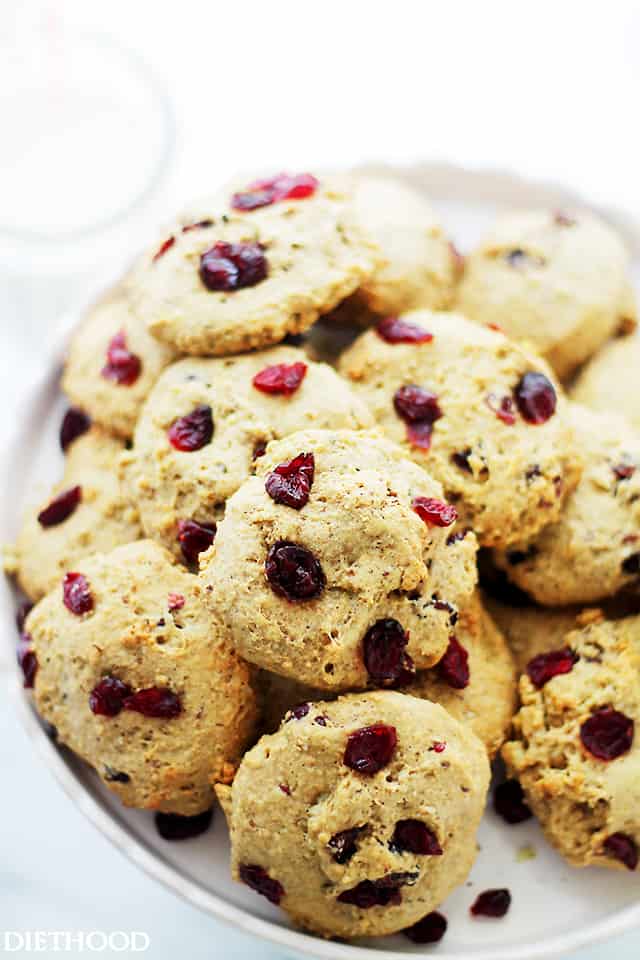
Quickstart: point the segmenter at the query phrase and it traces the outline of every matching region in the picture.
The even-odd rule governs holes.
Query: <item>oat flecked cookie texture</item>
[[[528,342],[547,359],[560,377],[564,379],[593,354],[619,329],[627,330],[636,325],[636,308],[628,276],[629,256],[621,239],[607,224],[588,212],[567,213],[541,210],[506,214],[499,219],[480,245],[467,259],[456,301],[457,308],[477,322],[498,324],[513,339]]]
[[[640,432],[640,392],[637,381],[637,373],[640,368],[640,336],[615,338],[596,354],[580,373],[570,392],[571,399],[594,410],[606,413],[623,414]]]
[[[38,664],[35,680],[36,705],[41,716],[56,727],[58,739],[95,768],[105,785],[116,793],[125,805],[187,815],[195,814],[212,806],[214,782],[229,780],[253,732],[256,715],[255,698],[249,682],[249,669],[235,654],[202,600],[202,588],[196,577],[174,563],[169,554],[151,541],[140,541],[82,561],[80,569],[88,584],[93,607],[80,616],[66,606],[60,585],[36,606],[27,619],[26,630],[31,635]],[[90,706],[92,691],[108,677],[128,686],[133,694],[154,688],[168,692],[180,702],[177,716],[149,716],[125,705],[114,716],[95,713]]]
[[[416,496],[442,501],[442,488],[422,469],[404,458],[400,448],[378,435],[348,431],[305,431],[270,444],[265,455],[255,462],[256,473],[229,500],[212,549],[201,557],[202,575],[216,608],[221,608],[237,652],[256,665],[315,687],[336,691],[394,684],[408,671],[425,668],[438,661],[446,649],[459,606],[464,606],[474,590],[476,542],[472,532],[459,537],[451,519],[446,527],[427,524],[411,506]],[[297,508],[273,498],[268,491],[282,485],[277,469],[286,469],[301,455],[311,456],[313,476],[306,503]],[[392,663],[382,653],[388,637],[392,638]]]
[[[131,492],[139,507],[145,532],[179,556],[178,523],[187,519],[211,525],[222,517],[225,502],[250,474],[256,457],[260,456],[269,441],[308,427],[358,429],[371,426],[373,420],[364,402],[355,396],[348,385],[327,365],[313,362],[300,350],[289,347],[276,348],[234,358],[186,358],[167,368],[152,392],[143,410],[135,433],[133,449],[124,459],[130,466]],[[188,416],[195,410],[208,410],[211,423],[211,435],[199,449],[181,450],[173,446],[169,435],[172,425],[182,417]],[[289,394],[268,394],[257,388],[252,381],[260,371],[280,364],[291,365],[305,363],[304,375],[298,387]]]
[[[564,645],[574,659],[572,669],[537,686],[526,673],[520,681],[521,709],[514,722],[514,739],[503,746],[503,755],[511,775],[519,779],[529,803],[551,843],[575,866],[596,865],[636,869],[640,839],[640,743],[636,729],[640,718],[640,620],[636,617],[610,622],[592,612],[591,621],[566,635]]]
[[[284,723],[276,734],[264,737],[244,758],[232,787],[217,788],[230,826],[233,876],[280,905],[295,922],[320,935],[343,937],[390,934],[408,927],[439,905],[455,886],[464,881],[476,856],[476,831],[484,806],[490,771],[485,750],[472,732],[457,722],[441,706],[392,692],[344,696],[334,702],[312,704],[307,714]],[[378,728],[376,757],[366,754],[377,734],[358,736],[362,728]],[[361,773],[349,765],[356,758],[361,762],[379,761]],[[442,752],[432,749],[434,743],[447,744]]]
[[[311,196],[295,199],[283,199],[255,209],[235,210],[231,207],[233,192],[243,186],[236,183],[201,207],[189,221],[184,216],[168,230],[164,243],[150,251],[145,262],[137,269],[132,293],[133,306],[155,336],[185,353],[200,355],[222,355],[270,345],[308,328],[322,314],[328,312],[370,276],[382,257],[357,228],[353,208],[353,194],[350,179],[324,176]]]
[[[471,526],[484,546],[507,545],[525,534],[529,536],[560,517],[565,495],[576,484],[579,460],[566,412],[566,402],[559,387],[554,385],[544,362],[506,339],[501,333],[480,327],[458,314],[413,311],[400,319],[410,330],[431,333],[432,339],[424,341],[389,340],[390,333],[384,324],[363,334],[341,357],[340,370],[349,379],[389,437],[403,446],[404,453],[423,466],[442,484],[447,499],[456,504],[462,523]],[[526,394],[531,380],[534,392],[540,388],[545,409],[538,423],[526,419],[518,403],[519,390]]]

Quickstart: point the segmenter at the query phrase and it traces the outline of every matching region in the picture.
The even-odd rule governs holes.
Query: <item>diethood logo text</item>
[[[63,952],[82,953],[86,952],[143,953],[148,950],[151,942],[148,934],[140,931],[45,931],[41,930],[31,931],[15,931],[7,930],[2,932],[2,945],[5,953],[14,953],[31,952],[38,953]]]

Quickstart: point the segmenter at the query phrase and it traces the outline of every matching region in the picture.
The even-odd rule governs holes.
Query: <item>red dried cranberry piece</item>
[[[522,416],[528,423],[538,425],[547,422],[555,412],[557,403],[557,396],[553,385],[544,374],[530,371],[524,374],[515,389],[515,399],[519,410]]]
[[[215,523],[209,524],[200,523],[194,520],[184,520],[178,522],[178,539],[184,559],[189,565],[196,565],[200,554],[208,549],[214,543],[217,527]]]
[[[249,211],[262,207],[270,205],[275,202],[287,199],[303,199],[313,195],[318,186],[318,181],[313,175],[306,173],[291,175],[284,172],[267,179],[261,179],[249,184],[245,190],[232,195],[231,205],[233,209],[241,211]]]
[[[106,676],[93,689],[89,696],[89,707],[94,714],[110,717],[114,717],[121,712],[125,700],[131,695],[132,691],[128,685],[114,677]]]
[[[22,671],[24,679],[23,685],[25,689],[33,688],[34,681],[38,666],[36,654],[31,648],[32,639],[30,635],[26,633],[21,636],[17,646],[17,661]]]
[[[532,813],[525,801],[523,791],[519,782],[513,778],[498,785],[494,794],[494,809],[506,822],[513,825],[526,821],[532,817]]]
[[[270,877],[266,871],[258,865],[253,865],[241,864],[239,868],[240,879],[253,890],[263,896],[274,905],[278,905],[285,893],[284,888],[280,882]]]
[[[382,686],[390,686],[415,673],[413,662],[405,650],[409,637],[399,622],[394,619],[380,619],[366,633],[363,642],[363,659],[368,675],[373,682]]]
[[[265,574],[274,592],[292,602],[300,602],[315,599],[322,593],[326,580],[320,563],[309,549],[288,541],[278,541],[269,549],[265,563]]]
[[[170,592],[168,595],[168,608],[170,612],[175,612],[183,608],[185,604],[185,599],[184,595],[178,593]]]
[[[286,505],[297,510],[301,509],[308,501],[311,488],[313,483],[315,468],[315,462],[313,453],[302,453],[292,459],[280,464],[267,477],[265,483],[265,489],[268,494],[276,503]]]
[[[397,821],[391,843],[392,849],[401,852],[405,851],[418,855],[426,855],[435,856],[442,855],[443,851],[436,836],[422,821],[415,819]]]
[[[82,490],[81,486],[75,486],[62,492],[53,499],[38,515],[38,521],[43,528],[47,528],[61,524],[69,518],[75,511],[82,499]]]
[[[607,838],[604,842],[603,846],[606,853],[621,862],[631,871],[636,870],[638,864],[639,856],[638,846],[632,837],[622,832],[616,832]]]
[[[83,574],[74,572],[70,572],[65,575],[63,582],[63,600],[64,604],[71,613],[79,616],[91,612],[94,607],[94,602],[89,583]]]
[[[167,251],[173,247],[176,241],[174,236],[170,236],[163,242],[152,258],[152,263],[154,263],[160,259]]]
[[[288,713],[285,722],[288,722],[294,719],[298,720],[303,718],[309,713],[310,707],[310,702],[303,702],[293,707]]]
[[[210,228],[213,224],[213,220],[209,219],[203,219],[203,220],[188,224],[182,227],[182,234],[187,233],[196,230]]]
[[[331,851],[333,860],[338,864],[343,865],[350,861],[357,851],[358,847],[356,841],[365,828],[363,827],[354,827],[342,831],[332,836],[327,845]]]
[[[498,400],[495,395],[490,393],[486,396],[485,401],[489,407],[501,421],[508,425],[514,425],[516,421],[514,402],[510,396],[505,396]]]
[[[428,498],[419,496],[412,499],[412,508],[424,522],[431,526],[443,527],[447,527],[454,523],[458,516],[456,508],[452,505],[434,498]]]
[[[526,671],[533,684],[539,689],[556,676],[569,673],[579,658],[570,648],[566,647],[560,650],[540,654],[535,657],[527,664]]]
[[[296,392],[300,386],[307,372],[307,365],[303,362],[295,362],[291,364],[277,364],[266,367],[255,375],[252,382],[255,388],[267,394],[289,396]]]
[[[150,687],[131,694],[124,700],[123,705],[124,709],[137,712],[146,717],[167,719],[174,718],[181,713],[181,705],[179,697],[170,690],[166,688]]]
[[[609,762],[619,757],[628,751],[631,747],[634,735],[634,720],[618,711],[608,707],[597,711],[583,723],[580,729],[580,737],[583,745],[588,752],[597,759]]]
[[[401,387],[395,392],[393,400],[395,409],[399,416],[409,423],[425,423],[432,424],[443,415],[439,406],[437,395],[418,386],[410,384]]]
[[[355,906],[361,909],[368,909],[377,906],[397,905],[401,903],[401,894],[398,886],[379,886],[376,881],[363,880],[357,886],[340,894],[337,898],[339,902]]]
[[[446,747],[446,741],[434,741],[429,749],[429,750],[439,754],[445,751]]]
[[[631,478],[635,472],[636,468],[634,464],[623,462],[621,462],[611,467],[618,480],[625,480]]]
[[[122,386],[131,386],[139,378],[142,368],[141,358],[128,350],[124,331],[120,331],[110,341],[107,352],[107,364],[102,368],[101,376]]]
[[[425,421],[407,425],[407,438],[412,446],[426,451],[430,450],[431,446],[433,430],[432,424]]]
[[[500,889],[492,889],[485,891],[479,895],[470,909],[472,916],[482,916],[494,918],[500,918],[504,916],[509,909],[511,902],[511,895],[507,889],[504,888]]]
[[[66,411],[61,424],[59,437],[61,449],[65,452],[74,441],[89,430],[91,425],[91,420],[85,412],[76,407],[71,407]]]
[[[427,331],[418,324],[414,324],[399,317],[388,317],[379,321],[376,330],[379,337],[389,343],[426,343],[433,341],[433,334]]]
[[[443,657],[435,667],[441,679],[450,686],[456,689],[464,689],[470,682],[470,673],[468,663],[468,652],[453,634],[449,639],[449,645]]]
[[[202,254],[200,260],[200,278],[207,289],[214,292],[231,292],[244,288],[255,286],[268,276],[268,263],[262,246],[258,243],[236,243],[218,242]]]
[[[263,441],[259,441],[255,446],[252,453],[252,462],[258,459],[264,455],[267,447],[267,443]]]
[[[437,911],[432,911],[412,926],[402,931],[405,936],[413,942],[419,944],[425,944],[439,942],[444,935],[447,929],[447,921],[445,917]]]
[[[155,813],[155,824],[157,831],[162,838],[168,841],[180,841],[200,836],[208,830],[213,818],[213,809],[209,809],[201,813],[191,816],[185,816],[167,813]]]
[[[210,443],[213,435],[214,427],[211,407],[207,405],[199,405],[190,413],[175,420],[171,425],[168,431],[168,437],[171,444],[175,449],[185,452],[191,452],[199,450]]]
[[[397,743],[397,733],[395,727],[379,723],[355,731],[348,736],[343,761],[346,766],[363,775],[372,776],[387,765],[393,757]]]

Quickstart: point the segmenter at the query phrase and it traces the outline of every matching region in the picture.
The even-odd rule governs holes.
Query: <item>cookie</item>
[[[168,233],[163,243],[149,252],[145,264],[137,271],[132,295],[135,308],[154,336],[189,355],[224,355],[272,345],[289,335],[302,332],[356,289],[372,273],[381,256],[362,235],[354,221],[352,189],[346,178],[324,177],[306,194],[268,199],[267,192],[261,191],[267,202],[252,206],[237,199],[261,192],[250,188],[233,194],[233,187],[204,204],[188,223],[182,217]]]
[[[94,427],[75,440],[68,450],[63,478],[40,507],[27,513],[13,551],[12,567],[21,588],[33,600],[38,600],[60,583],[66,573],[87,556],[97,552],[107,552],[118,546],[138,539],[141,535],[138,513],[130,501],[116,471],[116,464],[124,448],[123,443],[98,427]]]
[[[174,350],[151,336],[142,321],[131,312],[126,289],[121,288],[91,310],[73,336],[69,347],[62,380],[62,389],[72,401],[89,414],[93,421],[113,433],[126,438],[132,435],[142,404],[161,372],[174,358]]]
[[[389,691],[345,696],[334,702],[311,704],[305,716],[292,717],[273,736],[265,736],[244,757],[232,787],[217,788],[229,820],[233,877],[281,907],[299,925],[321,935],[347,938],[390,934],[408,927],[440,904],[467,876],[476,855],[475,835],[483,810],[489,777],[487,754],[476,737],[438,705]],[[434,744],[446,744],[442,752],[433,749]]]
[[[495,561],[513,582],[539,603],[548,606],[595,603],[625,588],[638,589],[640,570],[640,436],[624,419],[612,414],[599,414],[577,405],[571,406],[571,417],[584,464],[581,481],[566,501],[565,509],[558,520],[544,529],[537,537],[512,544],[509,549],[496,552]]]
[[[328,366],[310,361],[301,349],[278,347],[270,350],[233,358],[186,358],[166,369],[144,407],[135,433],[134,446],[129,456],[132,494],[138,503],[145,532],[180,556],[180,523],[195,522],[212,527],[222,516],[225,502],[245,480],[269,441],[307,427],[360,429],[373,423],[364,402],[354,396],[349,386]]]
[[[514,739],[502,748],[509,773],[519,779],[531,809],[536,814],[549,841],[574,866],[598,865],[636,870],[640,840],[640,742],[634,728],[640,720],[640,618],[630,618],[612,623],[595,615],[581,629],[567,633],[561,654],[535,660],[520,681],[521,709],[514,722]]]
[[[337,691],[396,684],[418,670],[433,665],[444,654],[459,607],[467,602],[476,583],[475,536],[457,532],[455,513],[442,501],[442,487],[418,466],[405,459],[399,447],[377,435],[344,431],[304,431],[270,444],[264,457],[255,462],[256,473],[229,500],[212,549],[201,558],[202,575],[215,605],[221,608],[233,642],[241,656],[258,666],[317,688]]]
[[[43,599],[30,614],[25,624],[37,659],[34,690],[38,712],[57,729],[58,739],[95,768],[105,785],[116,793],[124,805],[192,816],[212,806],[214,782],[230,780],[255,726],[256,702],[249,681],[249,669],[234,653],[203,602],[199,580],[174,563],[168,553],[150,541],[141,541],[83,560],[78,570]]]
[[[640,431],[640,397],[635,380],[640,364],[640,337],[615,338],[599,352],[580,373],[570,392],[571,399],[596,411],[623,415]]]
[[[619,328],[628,329],[636,324],[636,308],[628,280],[629,256],[621,239],[608,225],[590,213],[569,214],[540,210],[506,214],[501,217],[481,244],[466,260],[464,275],[457,292],[456,307],[471,319],[483,324],[496,324],[514,339],[527,342],[546,358],[559,376],[564,379],[599,349]]]
[[[567,418],[565,400],[542,361],[506,339],[502,334],[480,327],[458,314],[416,311],[399,318],[381,321],[375,330],[366,331],[341,358],[339,370],[351,381],[357,394],[367,402],[376,421],[394,441],[402,445],[404,453],[423,466],[444,486],[445,498],[456,505],[462,525],[471,525],[484,546],[506,545],[523,536],[523,530],[530,536],[559,517],[566,494],[575,484],[578,459]]]

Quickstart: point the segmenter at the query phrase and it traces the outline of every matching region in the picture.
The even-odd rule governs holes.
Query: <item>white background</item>
[[[99,284],[151,224],[177,204],[208,189],[237,168],[303,168],[377,160],[403,163],[421,159],[446,159],[463,165],[504,167],[532,176],[566,181],[596,202],[613,203],[640,215],[638,109],[640,85],[640,9],[636,3],[544,2],[524,3],[330,0],[251,2],[181,0],[174,4],[143,0],[67,0],[62,4],[0,0],[0,209],[23,210],[26,221],[38,219],[33,200],[47,184],[77,217],[77,206],[46,149],[39,151],[37,167],[14,163],[24,144],[6,131],[15,129],[24,107],[13,81],[29,54],[31,33],[44,21],[63,42],[79,24],[106,34],[142,57],[168,91],[176,120],[175,152],[161,189],[134,226],[98,249],[86,244],[53,266],[40,251],[0,260],[0,437],[13,427],[15,405],[30,371],[44,360],[46,339],[60,311]],[[0,774],[2,781],[0,845],[0,929],[135,929],[150,932],[152,960],[210,957],[276,956],[272,950],[236,935],[169,896],[133,868],[84,822],[36,760],[0,691]],[[145,150],[131,123],[109,147],[114,151],[104,202],[131,192],[127,174]],[[640,934],[580,954],[580,960],[638,960]],[[74,137],[71,163],[84,162],[83,138]],[[86,155],[99,130],[87,125]],[[26,124],[25,138],[38,136],[33,124]]]

